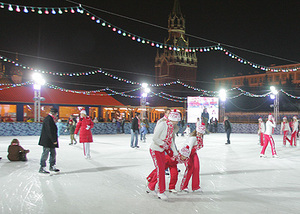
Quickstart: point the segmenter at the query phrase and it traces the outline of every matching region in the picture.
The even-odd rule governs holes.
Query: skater
[[[138,143],[138,137],[140,125],[140,113],[136,112],[131,124],[131,148],[139,148]]]
[[[122,117],[121,122],[122,133],[124,134],[125,132],[124,127],[125,123],[125,119],[126,118]]]
[[[286,117],[283,117],[283,122],[281,122],[281,126],[280,133],[283,134],[283,146],[286,146],[286,141],[287,141],[291,142],[290,138],[289,140],[287,136],[290,131],[291,133],[288,121]]]
[[[69,145],[73,145],[73,141],[75,141],[74,145],[78,144],[77,143],[77,140],[75,139],[74,134],[76,126],[76,120],[75,118],[71,116],[68,122],[68,124],[67,128],[69,131],[70,135],[70,139],[71,141]]]
[[[61,119],[58,119],[56,123],[57,128],[57,132],[58,136],[59,137],[63,131],[64,127],[65,128],[64,124],[63,124]]]
[[[160,118],[157,122],[156,125],[157,127],[160,122],[168,120],[168,117],[171,111],[172,110],[168,108],[168,109],[165,110],[164,117]]]
[[[187,135],[189,138],[190,132],[191,134],[190,127],[190,126],[188,124],[184,132],[183,133]]]
[[[296,146],[297,137],[298,129],[298,121],[296,116],[293,117],[292,128],[292,132],[290,142],[290,146],[293,146],[293,142],[294,142],[294,146]]]
[[[224,119],[224,125],[225,131],[227,135],[227,143],[224,144],[230,144],[230,136],[232,128],[232,126],[230,122],[231,121],[229,121],[227,116],[225,116]]]
[[[204,122],[206,127],[206,133],[209,134],[208,126],[209,122],[209,112],[208,114],[206,106],[203,110],[203,111],[201,115],[202,122]]]
[[[8,154],[7,158],[11,161],[27,161],[27,159],[26,154],[30,152],[29,150],[25,150],[20,144],[18,139],[13,139],[11,143],[8,148]]]
[[[76,128],[74,132],[75,138],[79,130],[80,130],[79,138],[79,142],[82,143],[83,143],[83,147],[84,155],[86,159],[91,159],[90,150],[90,144],[91,142],[92,144],[93,140],[91,129],[95,126],[94,125],[90,117],[88,116],[87,115],[85,110],[83,108],[80,113],[80,117],[79,121],[76,126]]]
[[[265,125],[261,117],[260,119],[259,117],[258,122],[259,122],[258,131],[259,141],[258,139],[259,143],[257,144],[260,144],[262,147],[264,144],[264,139]]]
[[[187,162],[185,163],[186,167],[186,169],[181,183],[180,190],[185,192],[189,192],[188,185],[190,179],[192,176],[192,183],[191,187],[193,192],[201,192],[200,185],[200,164],[199,159],[197,153],[197,151],[203,147],[203,136],[205,133],[205,123],[202,123],[201,126],[198,126],[197,130],[193,131],[191,135],[188,139],[188,145],[187,145],[181,149],[181,154],[187,158]]]
[[[43,151],[40,162],[40,166],[39,173],[48,174],[51,172],[45,170],[46,164],[49,154],[50,152],[50,158],[49,160],[50,166],[49,170],[55,172],[59,172],[60,170],[55,167],[56,161],[56,151],[55,149],[59,147],[58,142],[57,127],[55,123],[55,119],[58,114],[58,110],[55,108],[51,108],[50,111],[49,115],[45,118],[43,122],[42,129],[38,145],[43,146]]]
[[[275,143],[273,138],[272,136],[273,130],[276,126],[276,123],[271,114],[268,117],[268,121],[266,123],[266,128],[265,132],[264,137],[265,140],[264,145],[261,152],[260,157],[266,157],[265,155],[265,151],[268,144],[270,142],[271,149],[273,158],[277,158],[278,157],[276,153],[275,147]]]
[[[140,140],[145,143],[146,141],[146,134],[148,133],[147,130],[146,124],[143,122],[141,123],[140,136]]]
[[[174,137],[174,125],[180,121],[180,113],[175,110],[169,113],[169,115],[167,120],[159,122],[155,128],[153,136],[153,141],[150,147],[150,153],[154,163],[157,173],[157,179],[151,180],[147,186],[147,192],[150,193],[150,192],[155,193],[155,188],[157,182],[158,184],[158,190],[157,197],[163,200],[167,200],[168,198],[165,193],[165,151],[171,149],[176,159],[183,158],[183,156],[180,156],[176,148],[173,137]]]

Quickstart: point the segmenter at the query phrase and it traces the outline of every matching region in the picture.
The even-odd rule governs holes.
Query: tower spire
[[[179,0],[175,0],[174,3],[172,14],[173,16],[176,15],[179,17],[182,16],[180,5]]]

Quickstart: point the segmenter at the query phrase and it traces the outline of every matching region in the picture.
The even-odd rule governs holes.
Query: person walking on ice
[[[290,146],[293,146],[293,142],[294,142],[294,146],[296,146],[297,145],[296,140],[297,142],[298,127],[299,124],[296,116],[293,117],[292,128],[292,133],[290,141]]]
[[[279,156],[276,153],[275,147],[275,143],[273,138],[272,136],[273,130],[276,126],[276,121],[274,120],[272,115],[270,114],[268,117],[268,121],[266,123],[266,130],[264,136],[265,140],[264,145],[261,152],[260,157],[266,157],[265,155],[265,151],[268,144],[269,142],[270,144],[273,158],[277,158]]]
[[[76,139],[76,136],[80,129],[79,140],[80,141],[78,142],[83,143],[83,147],[84,155],[86,159],[90,159],[91,158],[90,151],[90,143],[94,142],[93,141],[92,133],[91,130],[94,126],[94,124],[89,116],[86,115],[86,112],[83,108],[80,113],[80,117],[79,121],[76,126],[76,127],[74,134]]]
[[[292,142],[291,141],[287,136],[289,132],[290,134],[290,129],[289,124],[286,117],[283,117],[283,122],[281,122],[281,126],[280,133],[283,134],[283,146],[286,146],[286,141]]]

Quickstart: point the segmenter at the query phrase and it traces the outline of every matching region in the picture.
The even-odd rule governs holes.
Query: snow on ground
[[[259,158],[261,148],[257,143],[258,135],[250,134],[231,134],[232,145],[225,145],[226,137],[224,133],[205,135],[204,148],[197,152],[200,158],[201,170],[200,174],[202,193],[180,193],[176,194],[166,193],[169,197],[169,201],[161,201],[156,197],[145,192],[146,177],[154,168],[149,152],[149,145],[151,141],[152,135],[147,135],[147,143],[140,143],[140,149],[130,149],[130,135],[121,134],[117,135],[95,135],[91,150],[92,160],[84,159],[81,143],[70,147],[68,136],[60,136],[60,147],[57,151],[57,167],[61,170],[60,174],[50,176],[40,175],[38,171],[42,147],[37,145],[39,136],[21,136],[17,137],[7,136],[0,138],[0,154],[3,158],[0,162],[0,213],[6,214],[13,213],[57,213],[89,213],[131,213],[136,214],[181,213],[300,213],[300,184],[299,180],[300,168],[300,152],[298,147],[282,147],[282,136],[274,136],[277,151],[279,158],[272,158],[269,145],[266,151],[267,158]],[[7,160],[7,147],[13,138],[18,138],[25,149],[30,149],[28,156],[29,162],[11,162]],[[186,137],[176,137],[178,148],[180,149]],[[177,165],[181,170],[177,187],[178,190],[184,170],[184,165]],[[165,180],[169,182],[169,176]]]

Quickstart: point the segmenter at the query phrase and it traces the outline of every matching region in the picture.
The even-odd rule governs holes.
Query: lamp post
[[[270,98],[274,100],[273,106],[274,108],[274,117],[276,122],[278,121],[279,113],[279,96],[278,92],[274,86],[271,86],[270,89],[271,91]]]
[[[145,115],[146,110],[147,100],[148,92],[149,94],[151,90],[150,89],[149,87],[148,89],[148,84],[146,83],[142,83],[142,90],[140,100],[140,105],[142,110],[141,111],[141,117],[142,119]]]
[[[225,89],[221,89],[219,92],[220,106],[220,116],[219,121],[220,121],[224,120],[225,112],[225,102],[227,97],[226,92],[226,90]]]
[[[42,78],[41,74],[37,73],[34,73],[32,77],[34,81],[34,86],[33,84],[34,92],[34,96],[33,100],[35,101],[34,104],[34,122],[40,122],[41,119],[40,114],[41,107],[40,106],[40,102],[46,100],[42,97],[41,96],[41,86],[45,84],[45,80]]]

